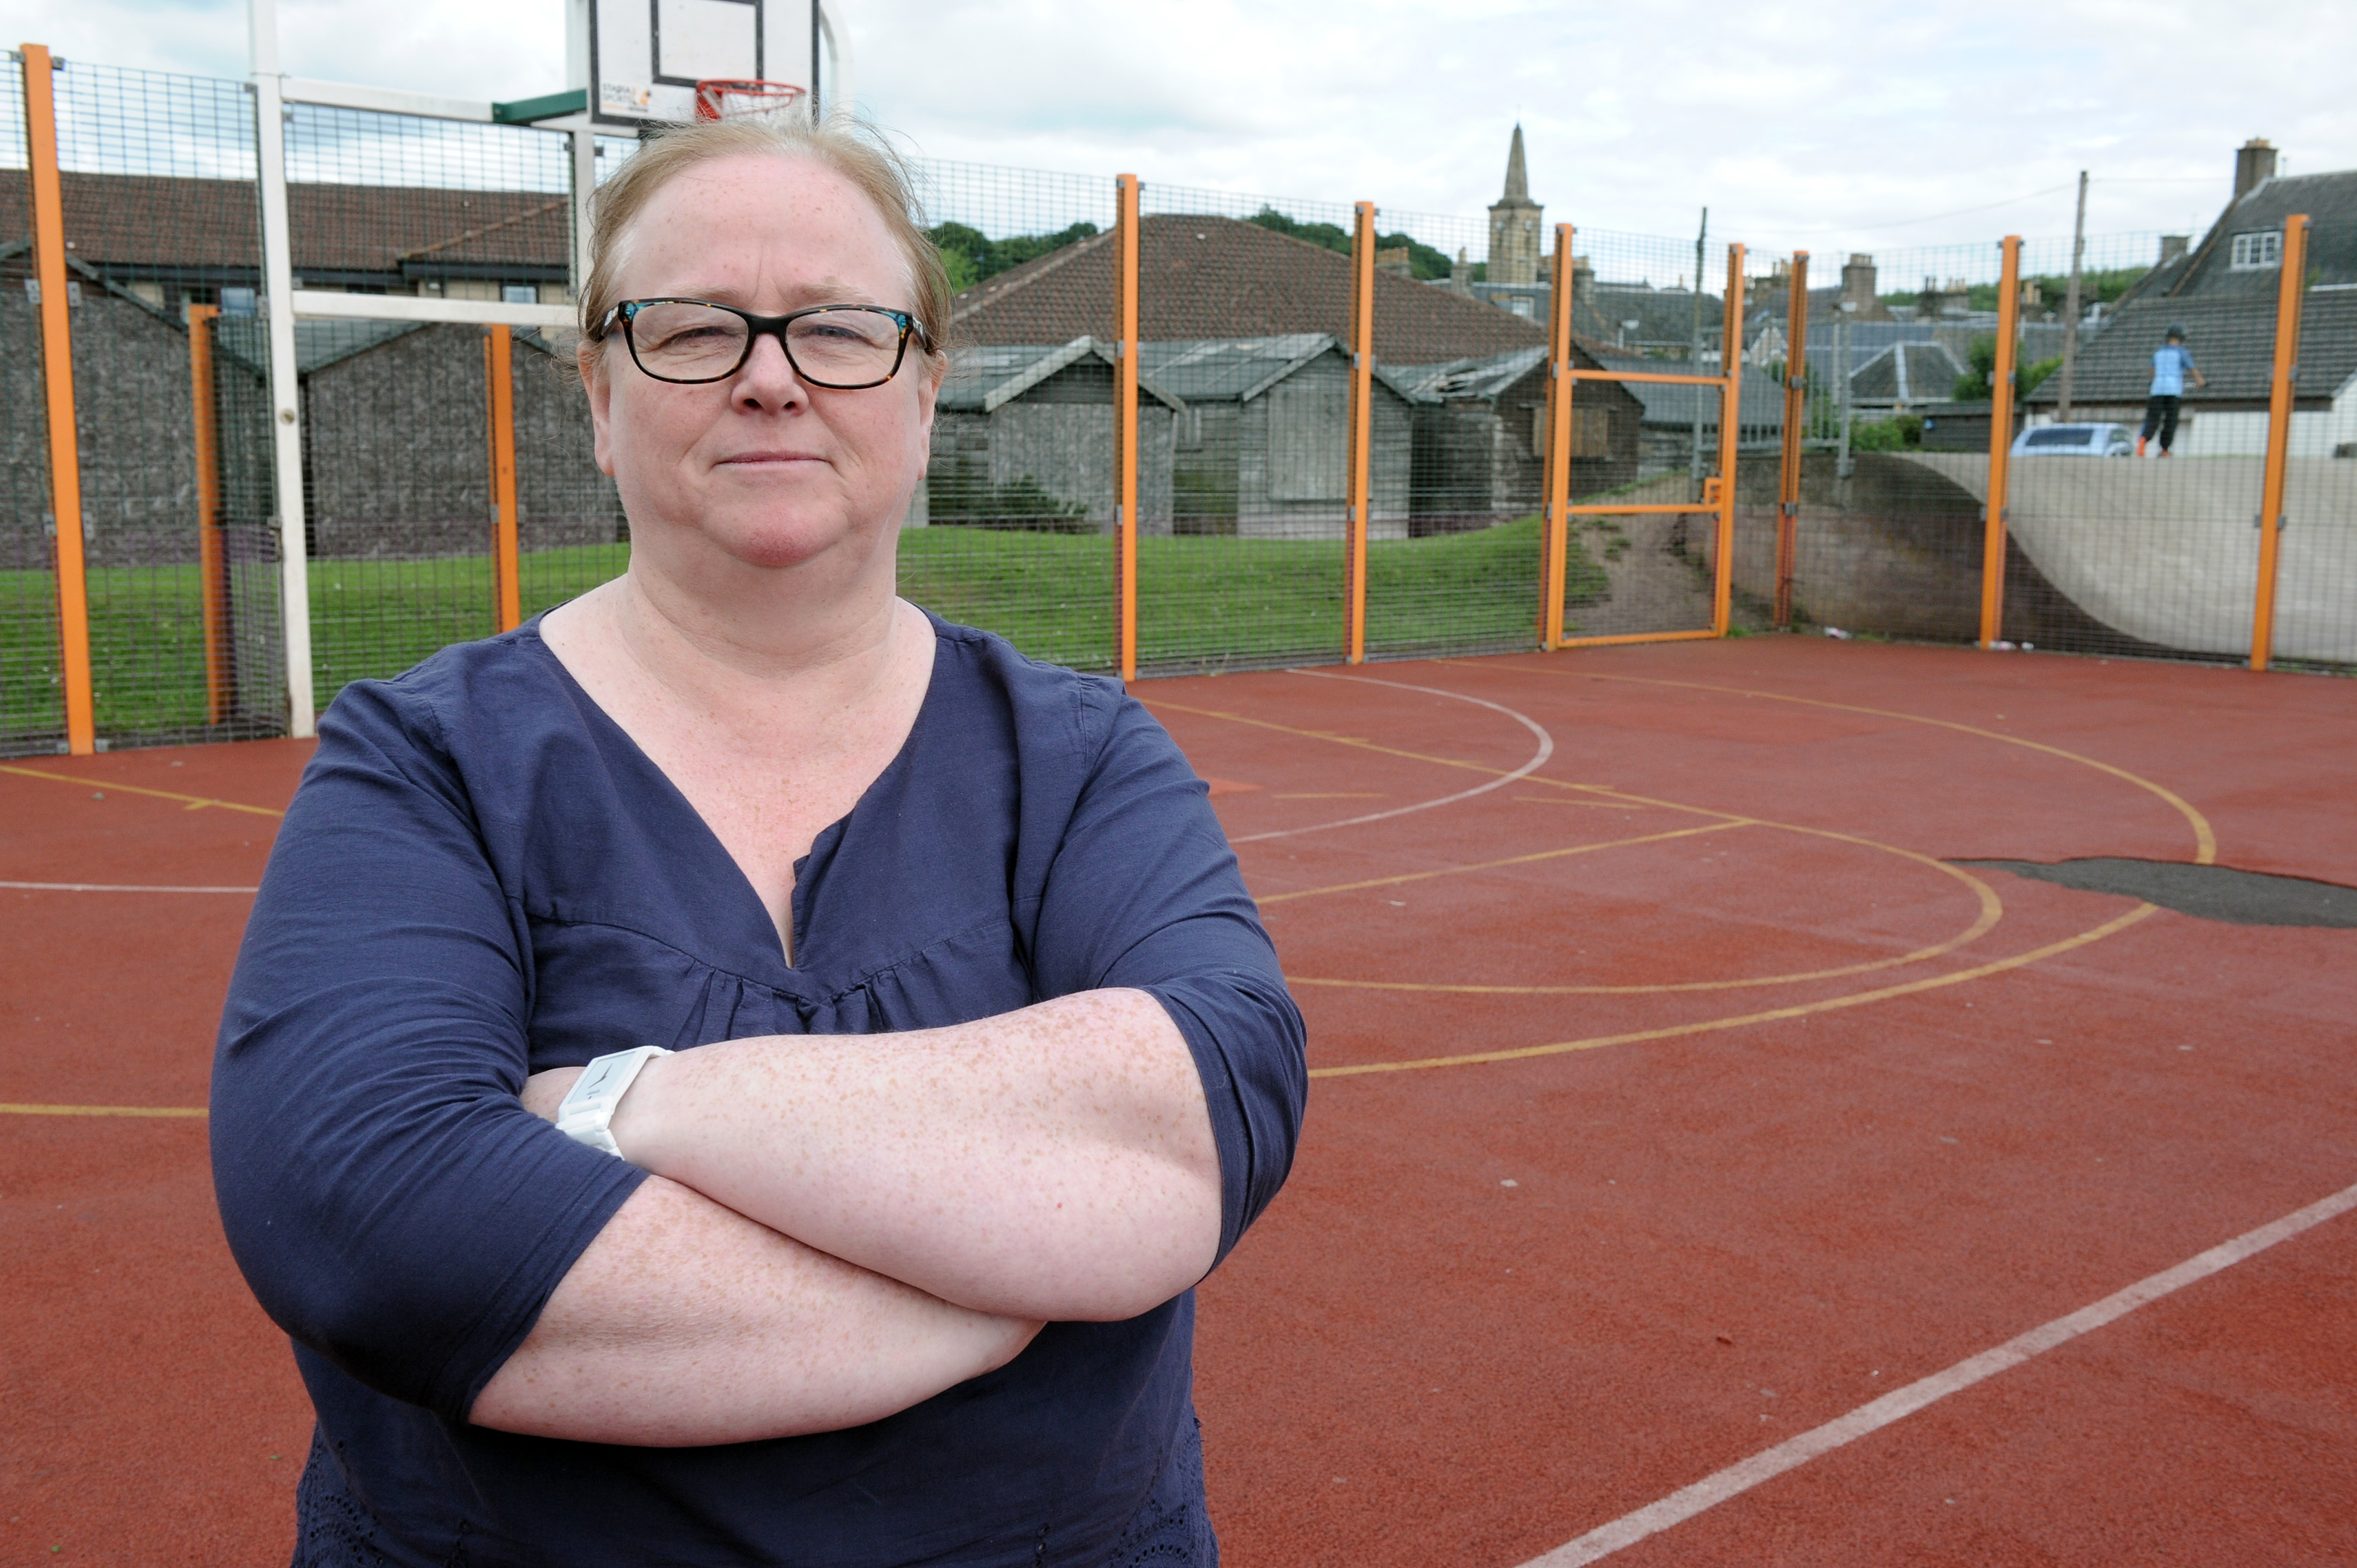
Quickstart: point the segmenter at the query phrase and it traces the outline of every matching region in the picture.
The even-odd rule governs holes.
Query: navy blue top
[[[297,1563],[588,1568],[600,1564],[1002,1565],[1209,1561],[1191,1397],[1192,1293],[1125,1323],[1051,1325],[1011,1364],[866,1427],[772,1441],[679,1450],[573,1443],[473,1428],[463,1418],[579,1254],[645,1176],[558,1133],[517,1099],[528,1074],[647,1042],[680,1048],[765,1034],[879,1033],[955,1025],[1094,987],[1140,987],[1167,1006],[1200,1068],[1222,1172],[1222,1257],[1286,1176],[1307,1094],[1303,1026],[1203,787],[1163,728],[1114,682],[1030,661],[996,637],[939,622],[931,682],[901,753],[796,866],[791,968],[767,909],[699,814],[548,651],[536,627],[446,650],[394,681],[355,682],[338,697],[273,850],[228,996],[213,1080],[211,1141],[220,1206],[232,1251],[263,1305],[290,1335],[319,1420],[301,1493]]]

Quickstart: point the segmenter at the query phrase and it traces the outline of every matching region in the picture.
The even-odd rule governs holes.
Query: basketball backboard
[[[618,129],[684,123],[695,118],[694,83],[712,79],[763,79],[810,88],[814,8],[810,0],[569,0],[572,85],[587,89],[588,112],[595,125]]]

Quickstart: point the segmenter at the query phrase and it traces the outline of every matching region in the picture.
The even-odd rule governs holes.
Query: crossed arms
[[[1115,1320],[1141,1314],[1189,1288],[1212,1266],[1221,1231],[1221,1175],[1200,1076],[1183,1036],[1154,996],[1132,989],[1074,993],[976,1024],[885,1036],[778,1036],[726,1042],[650,1062],[616,1112],[610,1130],[627,1159],[651,1173],[565,1273],[529,1336],[480,1392],[469,1419],[502,1430],[579,1440],[665,1445],[732,1442],[848,1427],[878,1419],[1012,1360],[1048,1319]],[[524,1103],[550,1120],[576,1069],[531,1079]]]

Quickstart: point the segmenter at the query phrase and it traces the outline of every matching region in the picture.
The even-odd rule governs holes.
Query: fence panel
[[[2282,521],[2279,529],[2271,668],[2351,670],[2357,667],[2357,375],[2334,385],[2328,372],[2298,381],[2287,449]],[[2357,337],[2357,279],[2345,275],[2309,284],[2302,301],[2299,346],[2304,360],[2346,371]]]
[[[224,310],[252,317],[259,260],[252,106],[242,84],[71,62],[55,73],[97,733],[102,746],[224,739],[280,733],[285,724],[273,532],[265,472],[257,490],[235,456],[268,432],[255,368],[221,330]]]
[[[1707,634],[1715,624],[1717,545],[1709,487],[1721,464],[1724,392],[1718,384],[1635,379],[1649,376],[1724,376],[1727,257],[1723,245],[1585,229],[1576,232],[1571,286],[1574,364],[1632,379],[1578,381],[1573,396],[1571,501],[1566,555],[1565,639]],[[1778,347],[1751,337],[1739,368],[1738,477],[1773,494],[1781,424],[1781,393],[1769,366],[1749,360]],[[1736,623],[1764,626],[1771,612],[1772,596],[1738,595]]]
[[[950,371],[937,403],[929,466],[900,536],[899,574],[902,596],[951,619],[1001,633],[1031,655],[1078,669],[1106,671],[1115,666],[1114,431],[1114,180],[935,161],[920,166],[923,201],[955,289]],[[1149,451],[1161,453],[1160,480],[1168,489],[1168,424],[1147,420]]]
[[[2010,431],[2000,638],[2014,644],[2104,655],[2243,660],[2250,653],[2274,307],[2272,272],[2245,291],[2169,293],[2186,275],[2183,242],[2136,234],[2089,238],[2081,278],[2083,321],[2064,374],[2070,241],[2033,241],[2023,247],[2015,421]],[[1793,593],[1795,625],[1927,640],[1974,641],[1979,621],[2000,249],[1994,243],[1848,255],[1836,282],[1821,260],[1809,327],[1807,412]],[[1737,568],[1738,598],[1774,594],[1773,499],[1762,471],[1745,475]],[[2328,526],[2312,537],[2319,556],[2284,576],[2311,584],[2319,604],[2291,617],[2298,626],[2356,616],[2357,595],[2322,566],[2335,536]],[[2171,328],[2182,328],[2197,369],[2173,414],[2152,400],[2156,359]],[[2304,482],[2330,489],[2330,396],[2312,390],[2309,422],[2294,429],[2323,459]],[[2330,659],[2336,643],[2298,630],[2285,657]],[[2348,513],[2320,492],[2309,508],[2321,519]]]
[[[42,413],[41,335],[32,251],[32,206],[23,80],[12,56],[11,68],[0,74],[0,209],[7,214],[0,265],[0,422],[6,471],[0,478],[0,756],[63,750],[66,730],[46,426]]]
[[[1352,207],[1347,202],[1287,201],[1147,183],[1142,191],[1140,313],[1139,665],[1146,673],[1166,673],[1340,660],[1346,653],[1346,510],[1349,488]],[[1379,372],[1372,420],[1372,533],[1405,532],[1408,446],[1405,402]]]
[[[317,700],[324,705],[347,681],[395,674],[448,643],[490,635],[497,627],[493,355],[489,328],[452,324],[305,318],[296,324]],[[285,116],[288,202],[297,288],[541,305],[571,303],[570,154],[561,133],[296,103]],[[507,366],[516,459],[522,611],[534,614],[620,572],[627,560],[627,531],[611,483],[594,469],[587,413],[562,334],[514,330]]]
[[[1373,488],[1368,562],[1366,650],[1371,658],[1391,658],[1512,650],[1534,647],[1538,639],[1547,375],[1544,291],[1523,286],[1525,265],[1512,278],[1491,275],[1492,240],[1482,220],[1418,213],[1385,213],[1379,216],[1374,302]]]

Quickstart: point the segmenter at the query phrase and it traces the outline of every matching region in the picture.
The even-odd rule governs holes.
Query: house
[[[956,349],[936,404],[928,476],[910,525],[969,525],[1067,532],[1109,532],[1114,525],[1114,455],[1116,369],[1112,346],[1085,334],[1061,345],[985,345]],[[1138,513],[1144,532],[1171,532],[1174,426],[1188,406],[1142,374],[1138,432]]]
[[[2264,455],[2286,217],[2309,216],[2308,272],[2288,455],[2295,457],[2357,456],[2357,170],[2289,177],[2275,176],[2276,150],[2256,138],[2238,150],[2233,196],[2199,246],[2157,268],[2123,296],[2101,336],[2079,353],[2072,391],[2074,419],[2140,423],[2150,384],[2152,356],[2171,326],[2181,327],[2207,384],[2186,389],[2176,453],[2183,456]],[[2049,378],[2026,399],[2034,424],[2056,417],[2060,378]]]
[[[1146,342],[1141,349],[1141,379],[1185,405],[1175,429],[1169,532],[1263,539],[1340,539],[1345,537],[1350,440],[1348,408],[1351,360],[1332,333],[1303,333],[1254,338]],[[1372,373],[1369,538],[1399,539],[1409,535],[1414,397],[1380,361]]]
[[[1546,349],[1535,347],[1478,359],[1461,359],[1427,366],[1392,368],[1394,382],[1415,396],[1410,531],[1412,537],[1479,529],[1533,513],[1543,505],[1548,432]],[[1636,478],[1643,405],[1624,383],[1584,382],[1574,396],[1570,492],[1577,499],[1617,489]],[[1576,343],[1574,363],[1600,370],[1600,362]]]

